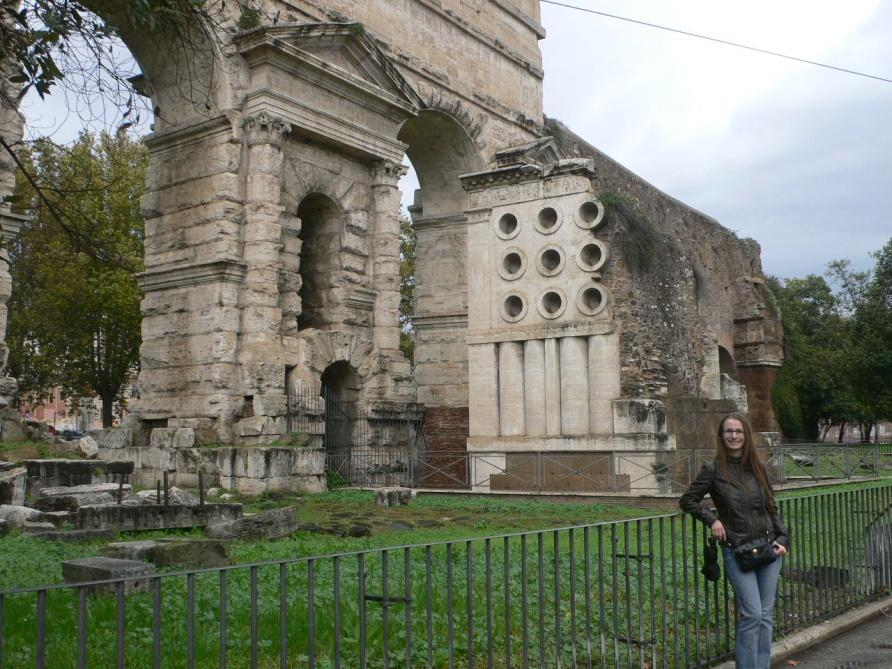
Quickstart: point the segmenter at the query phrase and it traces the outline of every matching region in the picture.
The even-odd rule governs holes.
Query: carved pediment
[[[498,168],[526,165],[531,165],[542,167],[557,163],[566,157],[557,145],[553,137],[547,136],[521,145],[500,150],[495,155],[495,163]]]
[[[255,61],[271,50],[276,51],[285,58],[291,58],[319,71],[320,76],[337,78],[345,82],[352,82],[362,88],[372,87],[397,99],[415,112],[424,107],[424,102],[389,59],[366,33],[361,23],[292,23],[260,28],[239,35],[235,39],[239,52],[250,62]]]

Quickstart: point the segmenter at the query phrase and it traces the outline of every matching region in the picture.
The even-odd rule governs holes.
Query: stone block
[[[658,400],[644,399],[640,400],[632,399],[623,399],[613,401],[614,421],[614,433],[619,434],[667,434],[666,410],[663,402]]]
[[[129,593],[148,590],[149,580],[141,577],[155,575],[155,567],[144,562],[106,557],[92,557],[62,561],[62,571],[64,582],[73,584],[97,581],[124,579],[124,593]],[[89,591],[93,594],[106,593],[115,593],[117,589],[117,583],[109,583],[89,587]]]
[[[162,541],[153,551],[152,561],[159,567],[215,568],[228,566],[231,560],[228,543],[220,540],[208,539],[178,540]]]
[[[0,471],[0,504],[7,504],[19,506],[24,505],[27,477],[27,469],[23,467],[17,467]]]
[[[133,560],[145,562],[153,562],[154,550],[161,545],[161,541],[151,540],[143,540],[141,541],[115,542],[108,545],[105,550],[108,557],[125,560]]]
[[[124,496],[129,498],[132,488],[131,484],[105,483],[99,483],[97,484],[92,484],[73,486],[64,486],[43,488],[40,492],[40,497],[76,496],[103,493],[107,493],[116,497],[118,493],[119,489],[123,489]]]
[[[127,427],[117,427],[90,431],[89,434],[96,442],[100,449],[120,449],[130,447],[133,441],[133,432],[131,428]]]
[[[278,509],[270,510],[236,520],[210,525],[206,528],[206,534],[210,539],[275,539],[287,536],[296,531],[299,526],[295,507],[285,507]]]
[[[83,507],[78,510],[74,523],[78,529],[114,529],[124,531],[202,527],[209,525],[239,519],[242,514],[242,506],[238,504],[207,504],[203,507],[175,505],[166,506],[156,505],[114,505]]]
[[[112,539],[116,535],[112,531],[104,530],[84,530],[68,529],[66,530],[47,530],[34,533],[40,538],[46,540],[64,542],[86,542],[107,541]]]
[[[118,499],[110,493],[106,492],[100,492],[98,493],[90,493],[66,495],[58,495],[38,498],[34,503],[34,507],[44,512],[55,512],[62,511],[66,512],[75,511],[83,506],[96,506],[106,504],[114,504]]]

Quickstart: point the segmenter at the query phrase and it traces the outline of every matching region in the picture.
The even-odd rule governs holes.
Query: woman
[[[788,533],[779,517],[773,493],[764,467],[758,458],[753,442],[752,430],[747,420],[739,414],[730,414],[721,421],[718,429],[715,461],[706,464],[679,501],[681,508],[706,524],[722,544],[726,573],[735,591],[738,615],[735,656],[737,669],[769,669],[773,621],[773,610],[781,562],[779,558],[787,553],[789,546]],[[764,537],[770,541],[776,560],[747,572],[742,571],[734,558],[733,547]],[[706,493],[710,496],[717,513],[702,501]]]

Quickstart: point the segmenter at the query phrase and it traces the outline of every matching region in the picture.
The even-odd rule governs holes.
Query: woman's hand
[[[788,552],[786,547],[774,541],[772,545],[775,554],[778,558],[784,556]]]
[[[720,520],[715,520],[711,526],[712,533],[715,538],[724,543],[727,539],[725,528]]]

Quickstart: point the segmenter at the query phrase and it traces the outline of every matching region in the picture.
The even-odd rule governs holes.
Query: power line
[[[552,0],[539,0],[544,3],[588,13],[674,33],[760,53],[815,66],[833,70],[856,76],[872,79],[887,83],[892,83],[892,79],[853,70],[815,61],[801,58],[773,51],[679,29],[591,9],[568,4]]]

